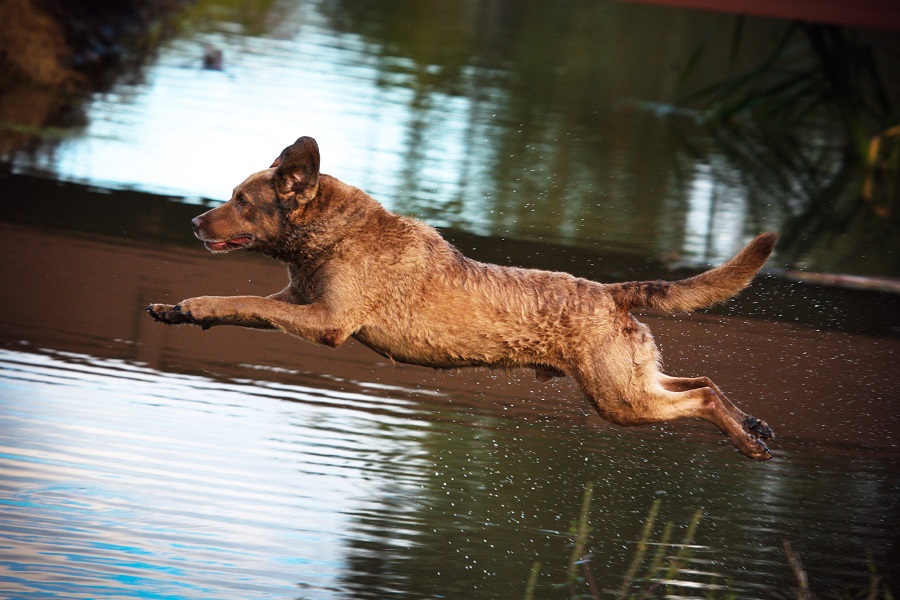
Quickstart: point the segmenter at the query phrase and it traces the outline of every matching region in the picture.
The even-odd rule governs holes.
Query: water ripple
[[[404,488],[416,481],[418,451],[402,443],[417,436],[403,418],[415,410],[401,400],[387,401],[362,394],[246,380],[223,382],[192,375],[162,374],[141,365],[62,352],[20,353],[0,350],[0,424],[3,434],[0,455],[0,572],[10,593],[94,597],[98,596],[191,597],[296,593],[296,581],[304,580],[307,595],[336,587],[342,570],[341,547],[327,541],[346,528],[346,521],[368,512],[359,506],[383,477]],[[397,531],[400,538],[413,536],[412,528]]]
[[[485,589],[485,597],[520,596],[501,581],[524,581],[534,559],[542,559],[558,581],[570,550],[568,528],[578,511],[580,482],[595,481],[591,567],[601,584],[615,590],[635,545],[645,511],[655,497],[667,497],[663,512],[679,526],[699,507],[704,508],[696,554],[677,584],[683,593],[710,592],[725,584],[742,598],[768,597],[791,580],[780,543],[790,539],[817,581],[864,583],[867,551],[884,565],[895,551],[898,480],[887,461],[786,449],[769,465],[751,464],[715,448],[713,440],[690,443],[679,435],[582,427],[553,419],[536,423],[498,416],[493,392],[484,392],[485,407],[468,391],[445,392],[321,376],[321,384],[289,369],[251,368],[260,378],[229,378],[158,371],[140,363],[51,350],[20,352],[8,348],[0,350],[0,568],[4,591],[16,597],[254,597],[433,597],[435,592],[463,598]],[[563,597],[547,587],[545,597]]]

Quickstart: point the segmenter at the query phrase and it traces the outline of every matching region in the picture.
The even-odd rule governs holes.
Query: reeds
[[[589,598],[595,600],[605,597],[621,600],[643,600],[654,598],[679,596],[680,589],[687,585],[703,591],[703,597],[709,600],[732,600],[738,596],[730,590],[729,579],[723,574],[690,568],[695,564],[695,552],[705,547],[695,544],[695,537],[704,511],[697,509],[686,527],[679,542],[671,542],[676,525],[672,520],[666,522],[658,536],[654,536],[656,522],[662,505],[661,499],[654,500],[642,527],[640,538],[635,543],[633,555],[617,589],[601,589],[592,572],[589,550],[589,538],[593,529],[589,522],[594,487],[589,483],[585,489],[578,519],[571,525],[572,550],[568,560],[566,582],[553,587],[565,587],[571,599]],[[866,589],[855,592],[831,593],[828,597],[845,599],[893,600],[892,590],[883,582],[870,556],[868,561],[869,583]],[[786,539],[783,547],[787,563],[796,585],[792,595],[797,600],[816,600],[799,555]],[[526,585],[525,600],[534,600],[542,563],[536,560],[532,567]],[[771,597],[785,600],[789,597],[776,593]],[[707,581],[697,581],[697,577],[705,577]]]
[[[856,593],[845,592],[840,594],[833,594],[832,597],[842,599],[893,600],[893,595],[891,590],[883,581],[870,555],[867,561],[868,565],[869,583],[866,589]],[[785,554],[796,584],[795,593],[796,600],[815,600],[816,596],[811,591],[807,574],[802,564],[799,556],[793,549],[789,541],[783,540],[783,546]]]
[[[587,550],[589,536],[593,529],[588,522],[593,493],[592,484],[588,484],[585,489],[579,516],[570,529],[572,548],[567,567],[567,579],[564,585],[568,588],[570,598],[589,598],[599,600],[605,592],[619,600],[633,600],[650,598],[660,593],[671,594],[674,587],[679,585],[682,572],[689,564],[697,547],[693,543],[703,510],[696,510],[679,543],[670,542],[675,526],[673,521],[666,522],[658,538],[654,539],[654,526],[661,507],[661,500],[657,500],[652,504],[630,563],[624,574],[619,590],[601,590],[590,568],[590,556]],[[541,563],[535,562],[530,573],[525,596],[526,600],[533,600]],[[723,587],[712,583],[703,585],[707,589],[712,590]],[[655,549],[650,557],[650,549]]]

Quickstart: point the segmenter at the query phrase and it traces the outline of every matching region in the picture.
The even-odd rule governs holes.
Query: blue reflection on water
[[[250,379],[220,379],[155,371],[136,363],[54,351],[28,352],[0,350],[0,428],[0,577],[15,597],[293,597],[301,587],[305,598],[406,596],[490,589],[514,576],[526,577],[531,560],[566,557],[567,525],[577,510],[577,481],[599,481],[592,524],[597,524],[591,565],[605,585],[618,585],[649,497],[665,494],[668,509],[680,513],[706,508],[694,569],[714,574],[715,582],[687,572],[678,585],[709,592],[728,578],[742,597],[764,597],[790,576],[776,545],[782,537],[794,540],[810,564],[842,581],[859,581],[867,548],[890,556],[896,536],[880,525],[892,522],[897,480],[878,459],[839,457],[805,448],[781,448],[777,461],[765,466],[739,461],[708,440],[692,444],[682,439],[643,439],[636,430],[612,436],[564,422],[538,425],[480,415],[470,405],[461,411],[439,393],[419,394],[401,387],[345,381],[336,387]]]
[[[343,570],[342,548],[329,540],[345,528],[354,506],[371,494],[365,490],[378,480],[377,470],[362,477],[356,461],[373,457],[347,452],[364,438],[371,447],[384,446],[383,427],[391,428],[390,418],[353,410],[354,397],[342,395],[343,410],[331,410],[327,390],[319,394],[325,405],[284,403],[247,384],[220,384],[221,407],[209,404],[203,396],[216,385],[196,376],[167,376],[139,366],[62,353],[22,354],[0,350],[0,421],[5,449],[0,455],[0,571],[9,590],[34,598],[59,593],[71,598],[126,594],[135,597],[220,597],[232,595],[292,594],[301,580],[313,590],[335,587]],[[404,437],[402,430],[391,436],[393,446]],[[310,400],[315,391],[293,392]],[[359,401],[371,403],[373,398],[357,395]],[[227,447],[216,443],[228,437]]]

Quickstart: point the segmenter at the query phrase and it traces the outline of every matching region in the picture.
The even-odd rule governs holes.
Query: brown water
[[[33,141],[8,155],[0,180],[0,276],[6,283],[0,313],[0,590],[8,597],[283,598],[521,598],[534,560],[542,563],[536,598],[564,598],[571,534],[586,484],[594,484],[588,568],[602,590],[618,591],[652,501],[662,498],[661,521],[674,520],[677,539],[697,508],[703,509],[693,562],[669,591],[676,597],[783,597],[794,584],[781,544],[790,540],[819,595],[868,585],[867,556],[894,583],[900,561],[900,416],[900,300],[892,294],[801,285],[769,275],[725,309],[689,316],[647,316],[671,373],[710,375],[743,407],[773,424],[778,435],[769,464],[747,462],[706,424],[687,422],[627,430],[603,424],[569,381],[535,382],[531,373],[445,372],[392,364],[354,343],[330,351],[274,332],[169,328],[150,322],[141,307],[198,294],[267,294],[284,286],[283,268],[254,254],[210,255],[193,239],[188,222],[210,198],[223,198],[248,172],[268,165],[283,145],[302,133],[316,135],[323,149],[323,170],[368,190],[389,206],[441,226],[466,254],[484,260],[568,271],[601,280],[681,276],[660,261],[707,262],[729,254],[756,230],[780,227],[786,213],[757,200],[740,176],[711,157],[695,159],[685,179],[673,173],[664,120],[633,102],[666,102],[677,72],[665,66],[691,50],[690,36],[728,23],[727,18],[625,5],[513,14],[476,3],[461,15],[430,3],[272,3],[242,22],[224,5],[208,4],[134,76],[133,72],[84,106],[85,124],[60,140]],[[225,49],[224,72],[197,69],[204,42]],[[893,258],[859,255],[856,272],[889,274]]]
[[[280,288],[286,276],[278,265],[253,255],[211,256],[189,238],[188,217],[198,209],[157,197],[51,184],[15,175],[1,181],[22,200],[1,225],[4,281],[10,281],[0,319],[0,422],[4,447],[0,455],[0,565],[5,589],[15,597],[139,596],[144,597],[521,597],[532,561],[543,561],[540,597],[561,597],[569,535],[585,484],[594,482],[590,568],[604,589],[617,589],[651,501],[663,497],[663,516],[684,526],[695,509],[703,508],[695,570],[715,575],[685,575],[680,594],[702,594],[725,584],[741,597],[772,597],[792,581],[780,545],[791,540],[820,590],[864,585],[867,552],[888,575],[898,559],[897,364],[900,340],[738,314],[643,318],[654,328],[671,373],[709,373],[746,407],[774,424],[780,435],[770,464],[748,463],[706,424],[686,423],[627,430],[602,424],[569,381],[538,385],[529,373],[441,372],[391,364],[356,344],[329,351],[277,333],[169,328],[151,322],[140,309],[152,300],[175,300],[197,293],[263,293]],[[748,295],[748,308],[777,296],[799,296],[797,285],[768,280],[769,288]],[[500,248],[527,264],[530,253],[557,251],[502,241]],[[896,319],[897,300],[854,291],[862,299]],[[489,256],[496,241],[463,237],[471,255]],[[826,314],[847,301],[820,289],[813,296]],[[96,218],[116,204],[129,206],[117,219]],[[615,256],[582,255],[588,263],[615,264]]]

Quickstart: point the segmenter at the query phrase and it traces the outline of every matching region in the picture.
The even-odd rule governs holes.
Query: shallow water
[[[259,293],[280,288],[285,276],[280,266],[251,254],[212,256],[178,230],[129,228],[131,223],[186,222],[192,208],[157,197],[49,184],[8,176],[6,189],[36,189],[51,208],[76,198],[82,216],[36,225],[36,208],[10,211],[1,229],[4,280],[27,283],[6,293],[0,324],[0,426],[4,447],[0,457],[0,566],[5,590],[14,597],[373,597],[522,597],[532,562],[542,561],[539,597],[562,597],[571,523],[577,516],[584,486],[594,483],[589,569],[604,589],[617,590],[652,501],[663,498],[661,520],[673,520],[681,532],[697,508],[703,509],[693,567],[679,593],[702,595],[724,585],[742,597],[770,598],[792,583],[781,541],[791,541],[819,591],[865,585],[868,552],[889,576],[898,557],[897,371],[900,340],[888,337],[823,328],[741,313],[799,286],[774,280],[725,314],[642,318],[652,326],[671,372],[710,374],[744,407],[771,422],[779,433],[769,464],[747,462],[707,425],[687,422],[626,430],[601,423],[570,382],[536,383],[531,373],[441,372],[391,364],[355,343],[330,351],[272,332],[171,328],[152,323],[140,309],[152,300],[174,300],[196,293]],[[127,201],[135,213],[115,223],[95,220],[104,206]],[[815,288],[817,302],[839,314],[840,296]],[[533,247],[504,242],[503,251],[526,260]],[[856,299],[874,296],[889,313],[896,300],[860,291]],[[467,250],[476,257],[495,251],[488,245]],[[591,261],[603,265],[616,259],[597,254]]]
[[[188,220],[303,133],[319,138],[324,170],[371,192],[391,208],[432,222],[474,259],[562,270],[599,280],[676,278],[696,271],[668,267],[718,261],[760,229],[779,228],[790,214],[715,152],[687,160],[665,135],[678,64],[691,54],[698,31],[728,39],[729,17],[612,3],[514,12],[504,3],[469,3],[463,15],[441,11],[439,3],[272,3],[235,8],[204,2],[137,72],[128,71],[82,106],[81,126],[65,125],[63,139],[37,138],[7,154],[0,170],[0,278],[8,283],[0,309],[0,595],[12,597],[281,598],[522,598],[533,562],[542,562],[536,598],[564,598],[571,525],[578,516],[585,486],[594,484],[586,568],[609,598],[619,589],[652,503],[663,499],[654,539],[670,519],[679,540],[696,509],[702,509],[693,561],[668,592],[674,597],[706,597],[729,590],[742,599],[787,597],[795,584],[782,545],[791,542],[820,597],[869,584],[867,557],[895,585],[900,555],[900,371],[900,297],[891,293],[803,285],[769,274],[727,307],[695,315],[642,315],[657,337],[669,373],[710,376],[743,408],[775,426],[774,460],[760,465],[741,458],[708,423],[684,422],[627,430],[602,423],[570,381],[535,382],[532,373],[442,372],[390,363],[354,342],[332,351],[276,333],[162,327],[143,314],[144,305],[202,294],[269,294],[285,285],[281,266],[245,252],[212,257],[192,237]],[[859,251],[848,263],[811,255],[811,264],[859,273],[894,274],[895,257],[872,255],[864,239],[848,237],[839,243]],[[198,68],[205,43],[224,49],[224,71]],[[752,44],[765,38],[773,24],[759,20],[746,29]]]

